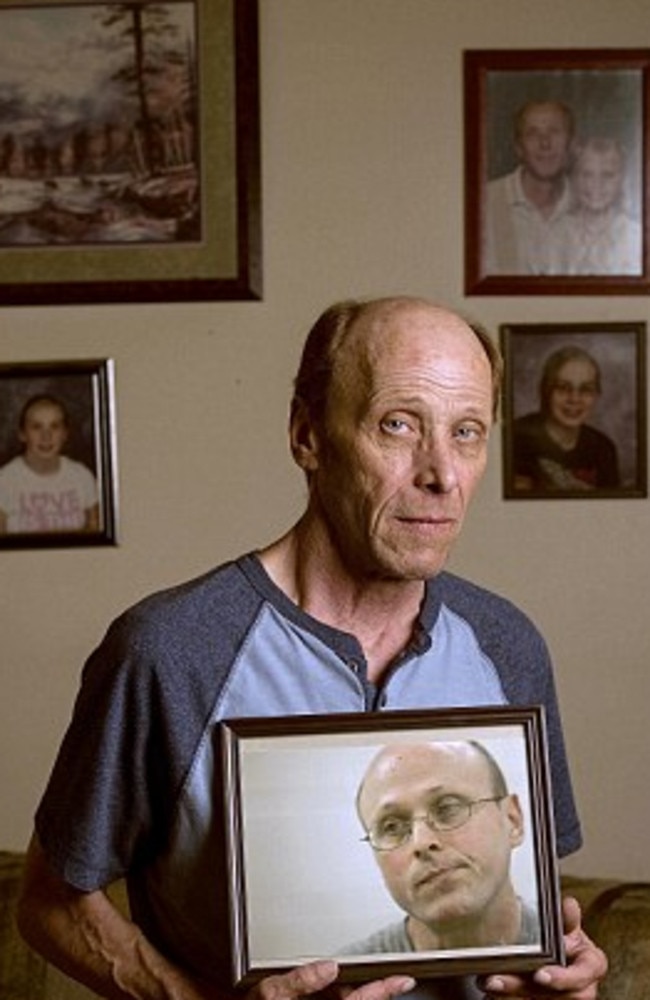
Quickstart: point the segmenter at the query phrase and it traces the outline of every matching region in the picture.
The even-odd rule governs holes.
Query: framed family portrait
[[[505,378],[503,404],[503,452],[504,496],[511,499],[598,498],[642,498],[647,496],[646,353],[646,324],[642,322],[619,322],[613,323],[505,324],[499,329],[505,364]]]
[[[135,4],[105,0],[0,0],[0,291],[0,305],[259,299],[262,289],[258,37],[258,0],[140,0]]]
[[[530,970],[562,959],[562,935],[543,708],[498,708],[232,719],[221,724],[221,734],[231,946],[231,985],[244,988],[264,976],[319,958],[335,958],[343,981],[365,981],[399,972],[419,977]],[[492,891],[488,869],[499,872],[500,892]],[[491,861],[480,864],[468,860],[487,853]]]
[[[57,548],[117,544],[117,479],[114,416],[113,361],[108,359],[0,363],[0,549]]]
[[[473,50],[464,53],[465,178],[465,287],[467,294],[646,294],[650,289],[648,231],[650,67],[650,49],[558,50]]]

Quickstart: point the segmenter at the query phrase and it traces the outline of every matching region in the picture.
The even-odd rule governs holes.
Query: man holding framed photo
[[[116,620],[88,664],[73,719],[39,809],[19,918],[24,935],[45,956],[110,1000],[218,1000],[228,995],[229,921],[219,863],[224,814],[217,784],[218,722],[229,718],[473,705],[544,705],[548,724],[558,848],[563,855],[579,848],[581,837],[572,795],[549,656],[540,634],[512,604],[443,570],[483,472],[500,389],[501,359],[490,337],[444,307],[412,297],[338,303],[316,320],[305,345],[291,405],[290,442],[293,458],[308,480],[306,511],[283,537],[190,583],[144,600]],[[593,1000],[607,961],[581,928],[576,900],[564,903],[566,966],[547,966],[529,976],[490,976],[481,991],[501,995]],[[249,992],[251,1000],[293,1000],[326,990],[349,1000],[388,1000],[416,987],[411,977],[390,976],[350,991],[336,984],[338,963],[324,960],[266,978]],[[421,983],[425,996],[479,997],[474,981],[456,979],[446,984]],[[106,898],[105,887],[126,874],[134,921],[123,918]]]

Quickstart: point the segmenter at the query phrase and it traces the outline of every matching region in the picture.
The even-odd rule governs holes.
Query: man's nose
[[[430,822],[427,816],[414,816],[412,819],[412,828],[411,839],[413,850],[417,852],[440,848],[441,844],[440,834]]]
[[[421,488],[438,493],[447,493],[453,490],[457,484],[457,476],[455,460],[452,450],[451,445],[443,441],[433,439],[423,443],[417,457],[417,463],[416,484]]]

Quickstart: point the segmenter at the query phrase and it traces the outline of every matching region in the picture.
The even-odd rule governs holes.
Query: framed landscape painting
[[[18,3],[0,0],[0,249],[0,304],[86,303],[260,298],[261,293],[258,57],[257,0],[141,0],[137,3],[24,0]]]

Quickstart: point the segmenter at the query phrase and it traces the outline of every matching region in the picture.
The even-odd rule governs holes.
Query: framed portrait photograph
[[[342,981],[361,982],[399,972],[423,978],[499,971],[529,971],[548,962],[562,961],[562,935],[543,708],[503,708],[385,712],[230,720],[221,724],[233,986],[244,987],[267,975],[320,957],[338,961]]]
[[[140,0],[136,3],[65,0],[0,0],[0,291],[0,305],[259,299],[262,290],[258,37],[258,0]]]
[[[649,143],[650,49],[558,50],[476,50],[464,52],[465,180],[465,289],[468,294],[646,294],[650,289],[648,237]]]
[[[108,359],[0,363],[0,549],[53,548],[117,544],[117,479],[115,443],[113,361]]]
[[[504,324],[499,330],[505,365],[503,408],[503,451],[504,497],[513,499],[594,498],[642,498],[647,496],[646,367],[646,324],[642,322],[618,322],[614,323]]]

